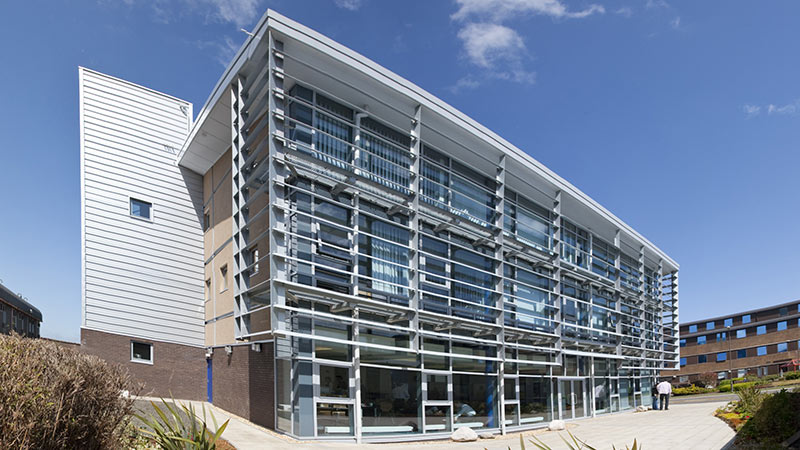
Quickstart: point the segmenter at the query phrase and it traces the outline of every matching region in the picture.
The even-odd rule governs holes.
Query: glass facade
[[[281,95],[269,100],[275,111],[265,116],[272,137],[258,141],[258,119],[243,113],[241,135],[232,155],[242,187],[234,193],[237,224],[233,235],[248,249],[254,239],[269,239],[269,258],[261,258],[259,271],[269,273],[269,281],[253,287],[242,281],[251,264],[234,266],[236,337],[255,340],[260,332],[274,337],[276,384],[276,429],[299,438],[335,439],[443,436],[462,426],[484,431],[533,428],[557,419],[571,420],[650,405],[650,389],[659,370],[678,367],[677,304],[677,267],[627,231],[615,230],[593,231],[585,215],[569,219],[561,193],[531,184],[525,177],[529,168],[506,169],[506,156],[489,161],[487,152],[437,134],[424,119],[406,117],[386,105],[369,110],[346,89],[322,88],[314,83],[266,74]],[[252,207],[248,189],[259,189],[270,196],[264,211],[270,226],[258,232],[248,225],[259,213]],[[255,313],[268,310],[268,332],[253,331]],[[277,45],[268,58],[280,67],[282,50]],[[246,94],[232,108],[249,106]]]

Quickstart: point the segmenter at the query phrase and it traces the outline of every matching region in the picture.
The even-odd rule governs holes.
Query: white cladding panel
[[[202,201],[202,176],[176,165],[176,154],[186,139],[191,123],[192,107],[190,103],[88,69],[80,68],[81,162],[82,223],[82,327],[146,339],[198,346],[204,345]],[[130,216],[130,197],[152,203],[152,222]]]

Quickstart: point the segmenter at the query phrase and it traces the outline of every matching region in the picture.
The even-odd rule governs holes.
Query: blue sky
[[[1,84],[0,109],[0,278],[7,287],[28,297],[44,313],[43,335],[78,341],[80,321],[80,224],[77,66],[82,65],[194,102],[197,113],[230,58],[246,36],[239,28],[251,28],[268,6],[343,43],[437,95],[517,145],[596,199],[681,263],[680,314],[685,321],[799,299],[800,194],[800,53],[799,2],[604,0],[428,0],[393,2],[382,0],[201,0],[47,1],[6,2],[0,15]]]

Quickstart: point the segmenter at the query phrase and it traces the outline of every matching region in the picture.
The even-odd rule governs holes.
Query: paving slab
[[[731,443],[736,433],[722,421],[713,416],[714,411],[726,402],[674,404],[668,411],[627,412],[568,422],[568,431],[598,450],[611,449],[613,444],[618,450],[632,445],[634,438],[646,450],[671,450],[679,448],[688,448],[698,450],[714,450],[723,449]],[[519,449],[519,432],[492,439],[466,443],[456,443],[448,441],[412,442],[385,444],[359,444],[343,442],[298,442],[247,422],[212,406],[208,406],[220,423],[230,418],[230,424],[222,436],[239,450],[262,449],[279,450],[318,449],[403,450],[506,450],[510,447],[515,450]],[[554,449],[568,449],[560,437],[570,438],[566,432],[551,432],[544,430],[533,430],[522,434],[528,449],[536,447],[529,442],[534,436]],[[198,408],[203,402],[194,402]]]

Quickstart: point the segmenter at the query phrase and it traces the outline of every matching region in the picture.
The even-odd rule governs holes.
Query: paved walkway
[[[675,404],[668,411],[650,411],[642,413],[629,412],[576,421],[568,423],[568,430],[598,450],[611,449],[613,444],[618,450],[632,445],[634,438],[647,450],[668,450],[683,448],[698,450],[716,450],[724,448],[736,435],[725,423],[713,416],[713,412],[726,402]],[[401,443],[397,444],[312,443],[299,443],[233,417],[223,437],[239,450],[260,449],[278,450],[319,449],[404,450],[476,450],[483,449],[494,450],[519,449],[519,433],[498,437],[492,440],[481,440],[470,443],[455,443],[447,441]],[[534,435],[554,449],[567,449],[558,434],[568,438],[567,432],[550,432],[543,429],[524,433],[526,448],[537,448],[528,441]],[[218,422],[222,423],[230,417],[224,411],[211,407]]]

